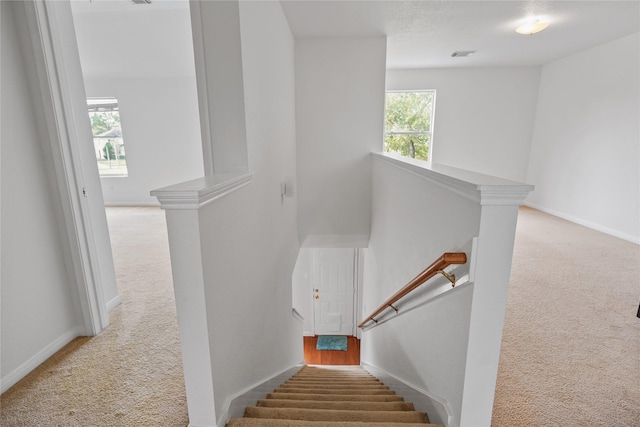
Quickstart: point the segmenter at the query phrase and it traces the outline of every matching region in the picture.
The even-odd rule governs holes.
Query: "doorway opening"
[[[303,316],[303,344],[305,361],[309,364],[360,364],[360,342],[357,326],[361,303],[362,251],[357,248],[301,248],[292,278],[293,290],[293,307]],[[331,337],[329,336],[342,337],[346,342],[346,349],[328,349],[318,346],[319,337]]]

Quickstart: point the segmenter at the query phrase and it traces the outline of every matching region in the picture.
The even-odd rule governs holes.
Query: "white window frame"
[[[120,117],[120,111],[119,102],[116,97],[87,97],[87,105],[89,114],[100,112],[117,112]],[[126,158],[123,157],[125,173],[119,174],[104,174],[99,171],[100,178],[128,178],[128,166]],[[118,147],[113,147],[116,152],[116,156],[118,155]],[[122,141],[123,146],[124,144],[124,139],[122,135],[119,137]],[[92,134],[95,142],[96,136]],[[117,161],[121,160],[116,157]],[[120,129],[121,133],[122,129]]]
[[[426,89],[422,90],[385,90],[385,128],[383,132],[382,151],[386,153],[386,135],[428,135],[429,144],[428,149],[428,156],[426,162],[430,168],[433,157],[433,140],[435,120],[436,98],[436,89]],[[432,93],[432,105],[431,112],[430,131],[405,131],[387,132],[386,127],[386,108],[387,106],[386,99],[388,93]],[[412,158],[414,160],[425,162],[425,160]]]

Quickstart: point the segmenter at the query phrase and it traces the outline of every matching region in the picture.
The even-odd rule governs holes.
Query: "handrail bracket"
[[[445,278],[451,282],[452,287],[455,287],[456,277],[455,279],[455,274],[450,274],[446,272],[443,270],[437,270],[436,273],[442,274]]]
[[[389,304],[389,308],[390,307],[394,310],[395,310],[396,313],[398,313],[398,308],[391,304]]]

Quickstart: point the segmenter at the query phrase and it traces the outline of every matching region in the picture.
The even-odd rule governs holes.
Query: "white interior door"
[[[354,272],[355,248],[324,248],[313,250],[313,273],[314,331],[316,335],[353,335],[355,323],[354,318],[354,282],[355,276]]]

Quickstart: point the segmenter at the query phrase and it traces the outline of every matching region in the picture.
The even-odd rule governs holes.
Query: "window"
[[[435,97],[435,90],[428,91],[398,92],[386,92],[384,148],[384,152],[394,152],[404,156],[428,161],[430,155],[432,140]]]
[[[126,163],[126,159],[119,112],[118,101],[114,98],[100,98],[98,99],[88,99],[87,101],[93,137],[94,150],[97,160],[99,173],[101,177],[107,177],[112,176],[125,177],[128,175]]]

